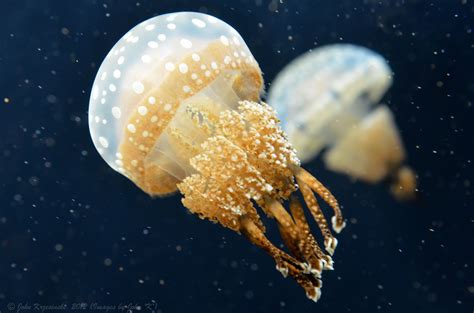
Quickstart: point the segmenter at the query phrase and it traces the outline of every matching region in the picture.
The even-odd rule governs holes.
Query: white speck
[[[231,58],[229,56],[225,56],[224,61],[225,64],[229,64],[231,62]]]
[[[223,44],[226,46],[230,45],[229,44],[229,41],[227,37],[222,35],[221,37],[220,35],[220,40],[222,43]]]
[[[168,112],[169,110],[170,112],[172,105],[171,107],[171,103],[170,105],[169,103],[164,106],[164,111]]]
[[[183,63],[179,64],[179,71],[184,74],[188,72],[188,68],[187,64]]]
[[[111,83],[110,85],[109,83],[109,89],[111,92],[115,92],[116,90],[116,86],[115,85]]]
[[[117,166],[122,167],[123,165],[123,161],[119,160],[115,160],[116,165],[119,165]]]
[[[206,77],[210,77],[211,75],[211,73],[208,69],[206,72],[205,70],[205,75]]]
[[[200,28],[202,28],[206,27],[206,23],[203,21],[199,19],[195,18],[193,18],[192,21],[192,23],[196,26]]]
[[[176,25],[173,23],[169,23],[168,25],[167,23],[167,28],[171,30],[172,30],[176,29]]]
[[[191,88],[189,86],[185,85],[185,87],[184,85],[182,89],[185,93],[189,93],[191,90]]]
[[[148,43],[148,47],[152,48],[153,49],[157,48],[158,47],[158,43],[155,41],[149,41]]]
[[[128,124],[127,127],[128,131],[132,133],[135,133],[136,132],[136,128],[134,124]]]
[[[160,34],[159,33],[158,38],[160,41],[165,41],[166,39],[166,35],[164,34]]]
[[[174,71],[175,67],[175,65],[171,62],[167,62],[165,65],[165,69],[170,72]]]
[[[121,160],[123,159],[123,155],[119,152],[117,154],[116,152],[116,157]]]
[[[120,56],[117,61],[117,62],[119,65],[123,64],[125,59],[124,56]]]
[[[138,165],[138,161],[136,160],[132,160],[131,163],[132,166],[135,167]]]
[[[192,79],[195,80],[199,77],[198,76],[196,73],[193,73],[191,76]]]
[[[101,147],[108,148],[109,146],[108,140],[104,137],[99,137],[99,143],[103,146]]]
[[[142,56],[141,59],[143,63],[149,63],[151,62],[151,58],[150,56],[145,54],[145,55]]]
[[[117,69],[115,70],[114,70],[113,74],[114,78],[118,79],[119,78],[121,77],[121,71]]]
[[[150,24],[148,25],[144,28],[148,31],[150,31],[154,29],[155,28],[155,24]]]
[[[112,109],[112,114],[116,119],[120,119],[121,115],[121,109],[118,107],[114,106]]]
[[[100,117],[99,116],[95,116],[94,120],[95,120],[96,123],[99,123],[100,121]]]
[[[144,90],[144,85],[139,81],[135,81],[132,85],[133,91],[138,94],[142,94]]]
[[[192,55],[192,59],[197,62],[200,61],[200,57],[197,53],[193,53]]]
[[[101,98],[101,104],[105,104],[106,103],[106,99],[105,98]]]
[[[187,49],[191,48],[192,46],[192,42],[189,40],[184,38],[180,40],[180,42],[181,46],[182,46]]]
[[[216,62],[212,62],[211,65],[212,68],[214,69],[218,69],[218,66]]]
[[[173,15],[168,16],[166,20],[171,22],[172,20],[173,22],[176,16],[176,14],[171,14]]]
[[[107,75],[107,72],[103,72],[101,76],[101,79],[102,81],[106,79]]]
[[[151,122],[154,123],[158,120],[158,117],[154,115],[153,117],[152,115]]]
[[[142,136],[144,137],[148,137],[149,134],[148,131],[143,131]]]
[[[146,106],[139,106],[138,109],[139,114],[143,116],[145,116],[148,112],[148,110]]]
[[[148,102],[153,105],[154,104],[156,103],[156,98],[152,96],[151,95],[148,99]]]

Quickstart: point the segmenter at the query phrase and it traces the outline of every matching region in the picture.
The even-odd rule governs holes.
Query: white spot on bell
[[[157,48],[158,47],[158,43],[155,41],[149,41],[148,43],[148,47],[152,48],[153,49]]]
[[[114,78],[118,79],[119,78],[121,77],[121,71],[117,69],[115,70],[114,70],[113,74]]]
[[[148,25],[144,28],[148,31],[150,31],[154,29],[155,28],[155,24],[150,24]]]
[[[159,40],[163,42],[164,41],[166,40],[166,35],[164,34],[159,34],[158,37]]]
[[[144,90],[144,85],[139,81],[135,81],[132,85],[133,91],[137,94],[142,94]]]
[[[143,116],[145,116],[148,112],[148,110],[146,106],[139,106],[138,109],[139,114]]]
[[[167,23],[167,28],[171,30],[172,30],[176,29],[176,25],[173,23],[169,23],[168,25]]]
[[[193,53],[192,55],[192,59],[197,62],[200,61],[200,57],[197,53]]]
[[[143,63],[147,63],[147,64],[151,62],[151,57],[148,55],[146,54],[142,56],[141,59]]]
[[[223,44],[226,46],[230,45],[229,44],[229,41],[227,37],[222,35],[221,37],[220,35],[220,40],[222,43]]]
[[[188,72],[188,68],[187,64],[183,63],[179,64],[179,71],[184,74]]]
[[[206,27],[206,23],[203,21],[199,19],[195,18],[193,18],[192,21],[192,23],[196,26],[200,28],[202,28]]]
[[[114,106],[112,109],[112,114],[116,119],[120,119],[121,115],[121,109],[118,107]]]
[[[135,133],[136,132],[136,128],[134,124],[128,124],[127,127],[128,131],[132,133]]]
[[[184,38],[180,40],[180,42],[181,46],[182,46],[187,49],[191,48],[192,46],[192,42],[189,40]]]
[[[175,65],[171,62],[167,62],[165,65],[165,69],[170,72],[174,71],[175,67]]]
[[[95,101],[98,98],[99,94],[99,89],[97,85],[95,85],[92,90],[92,96]]]
[[[99,137],[99,143],[103,146],[101,147],[108,148],[109,146],[108,140],[104,137]]]
[[[154,104],[156,103],[156,98],[152,96],[151,95],[148,99],[148,102],[153,105]]]

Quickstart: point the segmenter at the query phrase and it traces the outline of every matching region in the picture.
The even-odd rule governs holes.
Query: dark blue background
[[[156,312],[471,312],[474,308],[473,241],[473,157],[474,33],[474,5],[470,0],[423,1],[411,0],[390,1],[358,0],[345,1],[289,0],[127,1],[3,0],[0,4],[0,273],[0,312],[8,312],[7,303],[71,304],[81,302],[115,305],[122,303],[144,304],[156,301]],[[384,99],[394,111],[407,148],[410,163],[418,170],[422,200],[415,204],[401,204],[392,199],[383,186],[369,186],[324,170],[319,160],[307,167],[329,186],[343,204],[348,226],[340,236],[334,272],[325,273],[322,299],[316,304],[306,299],[303,291],[292,281],[281,277],[270,258],[237,234],[188,214],[178,195],[163,199],[151,199],[125,178],[111,170],[97,153],[89,137],[87,114],[90,89],[98,67],[108,51],[123,34],[139,22],[155,15],[182,10],[202,11],[223,19],[239,31],[260,64],[268,85],[284,65],[307,50],[321,45],[339,42],[360,44],[379,52],[388,59],[395,74],[394,84]],[[269,236],[278,241],[276,228],[270,225]]]

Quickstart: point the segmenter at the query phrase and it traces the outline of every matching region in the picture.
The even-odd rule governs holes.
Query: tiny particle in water
[[[4,99],[4,103],[8,104],[9,102],[10,104],[10,99],[6,97]]]
[[[63,245],[58,243],[58,244],[55,245],[55,250],[59,252],[63,250]]]
[[[48,98],[46,98],[48,103],[52,103],[52,104],[57,102],[57,97],[54,95],[51,94],[46,97]]]
[[[39,183],[39,178],[35,176],[33,176],[29,178],[29,181],[30,185],[35,186],[37,186]]]
[[[104,265],[108,267],[109,266],[112,264],[112,260],[110,258],[106,258],[104,261]]]

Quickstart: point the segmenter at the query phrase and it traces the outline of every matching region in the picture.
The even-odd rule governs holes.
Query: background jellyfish
[[[198,13],[182,12],[158,16],[143,22],[130,31],[114,46],[101,65],[95,80],[90,100],[89,117],[90,132],[97,150],[111,167],[126,176],[145,192],[153,196],[163,196],[178,190],[183,194],[183,203],[191,212],[245,235],[250,241],[263,249],[275,259],[277,269],[285,276],[290,275],[304,288],[308,297],[316,301],[321,296],[321,270],[332,269],[332,256],[337,243],[319,206],[314,192],[333,208],[332,229],[339,233],[345,225],[336,199],[319,181],[301,167],[294,151],[280,127],[274,110],[264,103],[258,103],[263,84],[261,71],[244,41],[233,28],[214,17]],[[282,238],[291,255],[278,248],[268,240],[256,206],[277,221]],[[296,181],[311,214],[321,230],[326,252],[321,249],[311,233],[301,204],[294,194],[297,188]],[[283,205],[291,196],[289,213]]]
[[[277,76],[270,88],[268,102],[275,107],[284,129],[302,161],[310,161],[324,149],[329,148],[322,158],[330,170],[343,173],[370,183],[377,183],[387,178],[390,182],[390,189],[393,195],[399,199],[410,199],[415,195],[416,181],[414,172],[404,164],[405,152],[397,127],[390,109],[384,105],[372,108],[381,98],[392,82],[391,71],[386,62],[381,56],[365,48],[346,44],[337,44],[323,47],[302,55],[285,67]]]

